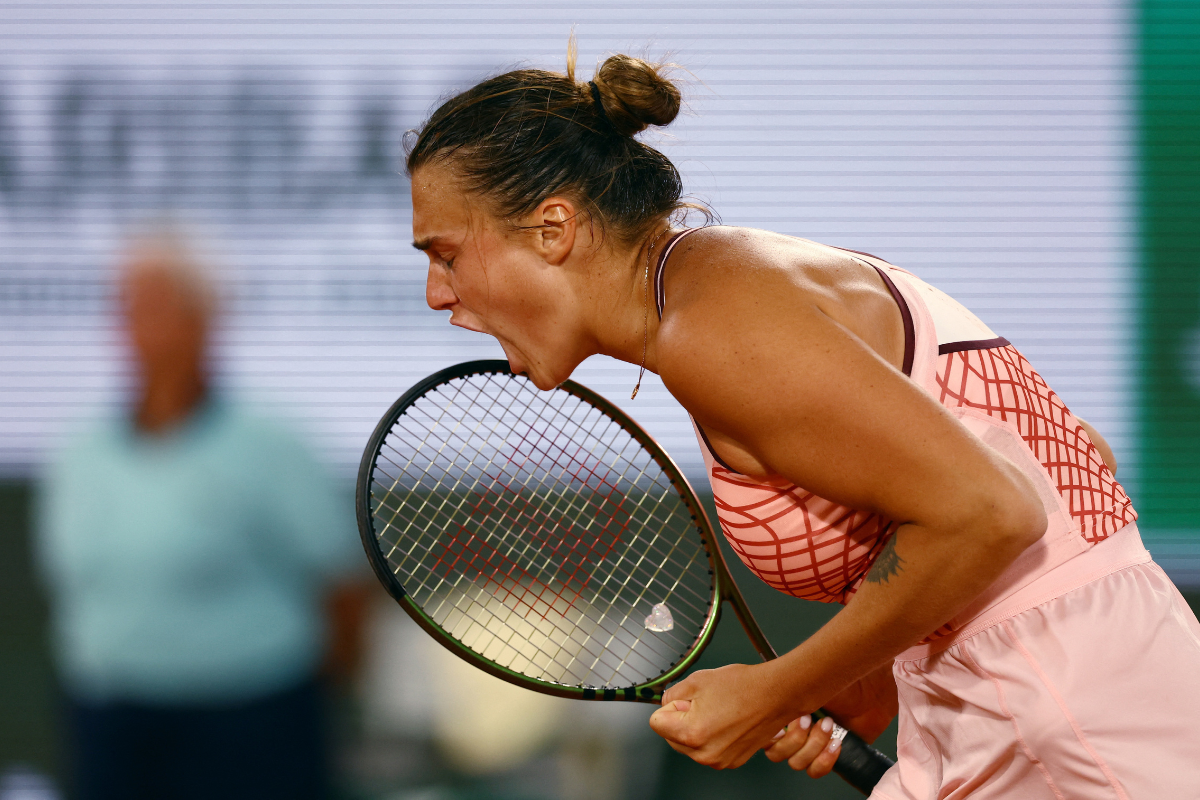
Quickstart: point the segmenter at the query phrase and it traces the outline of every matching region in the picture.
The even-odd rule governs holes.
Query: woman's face
[[[435,310],[450,310],[452,325],[494,336],[501,345],[513,371],[527,374],[540,389],[552,388],[565,380],[588,353],[582,351],[563,268],[547,263],[533,244],[534,233],[511,230],[504,222],[494,219],[482,202],[460,189],[452,169],[440,162],[421,167],[413,174],[412,187],[414,246],[428,255],[427,304]]]

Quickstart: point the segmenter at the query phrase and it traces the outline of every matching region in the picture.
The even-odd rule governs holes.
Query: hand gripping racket
[[[777,658],[729,574],[705,512],[678,467],[642,428],[606,399],[571,380],[549,392],[539,391],[525,376],[513,375],[505,361],[474,361],[440,371],[415,385],[390,408],[375,430],[361,460],[356,497],[360,534],[372,567],[389,592],[421,627],[454,653],[487,672],[516,685],[565,698],[660,703],[663,690],[692,666],[712,637],[727,600],[763,660]],[[835,771],[867,795],[893,762],[839,725],[834,734],[844,736]]]

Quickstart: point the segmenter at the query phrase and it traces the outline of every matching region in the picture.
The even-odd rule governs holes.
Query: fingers
[[[692,705],[690,700],[678,700],[668,701],[664,698],[663,706],[651,715],[649,722],[651,729],[678,750],[676,743],[687,746],[687,742],[682,741],[686,731],[686,715]]]
[[[764,751],[768,759],[776,763],[787,760],[797,753],[807,740],[812,723],[811,718],[808,714],[792,721],[782,733]]]
[[[831,772],[840,751],[841,736],[834,737],[833,733],[835,726],[833,720],[827,717],[819,721],[815,726],[811,724],[811,717],[806,715],[790,723],[785,733],[764,751],[769,759],[774,762],[787,761],[791,768],[798,771],[806,771],[813,778],[821,777]]]
[[[667,741],[677,751],[686,753],[691,749],[688,742],[683,741],[687,731],[686,715],[692,704],[691,696],[693,689],[690,678],[668,688],[663,694],[660,708],[651,715],[649,723],[652,730]]]
[[[734,664],[717,669],[697,672],[664,692],[661,707],[651,715],[649,726],[674,749],[687,755],[700,764],[720,769],[735,767],[743,763],[766,744],[766,740],[780,728],[777,702],[752,688],[762,683],[755,679],[762,665],[751,666]]]
[[[794,770],[804,770],[813,778],[823,777],[831,771],[837,759],[844,730],[838,738],[833,736],[835,725],[831,718],[825,717],[814,727],[809,739],[797,754],[787,761]]]
[[[669,702],[676,700],[689,698],[693,696],[698,686],[702,684],[705,673],[710,672],[707,670],[699,670],[682,681],[674,684],[664,691],[662,698],[662,703],[665,707]]]

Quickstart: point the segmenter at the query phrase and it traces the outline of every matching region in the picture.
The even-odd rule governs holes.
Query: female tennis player
[[[409,144],[415,246],[429,255],[427,299],[431,308],[451,311],[451,324],[496,337],[513,368],[547,390],[595,353],[657,373],[694,420],[725,534],[741,559],[768,584],[794,596],[846,606],[816,635],[776,661],[698,672],[668,690],[650,725],[677,750],[716,768],[739,766],[757,750],[817,777],[831,770],[839,746],[824,723],[810,726],[807,714],[822,706],[870,741],[899,713],[899,759],[872,797],[1193,797],[1200,782],[1200,624],[1141,543],[1131,502],[1113,475],[1117,464],[1100,434],[1073,415],[1014,346],[945,294],[880,258],[760,230],[726,227],[679,229],[681,177],[667,158],[634,137],[649,125],[669,125],[680,108],[680,94],[660,66],[618,54],[603,62],[591,82],[575,81],[572,55],[565,75],[526,68],[491,78],[441,105]]]

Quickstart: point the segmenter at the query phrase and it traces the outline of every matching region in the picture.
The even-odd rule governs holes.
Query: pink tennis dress
[[[878,271],[900,308],[905,328],[904,371],[982,440],[1024,470],[1039,489],[1049,520],[1047,532],[971,605],[929,637],[896,658],[894,666],[900,705],[897,765],[886,774],[871,798],[1134,798],[1200,798],[1200,623],[1140,542],[1133,505],[1074,416],[1018,350],[951,298],[907,272],[869,255],[846,253]],[[754,480],[723,465],[697,427],[723,533],[741,560],[766,583],[790,595],[825,602],[848,602],[896,526],[892,520],[830,502],[783,479]],[[665,246],[654,277],[659,316],[666,302],[661,275],[671,251],[690,231],[684,231]]]

